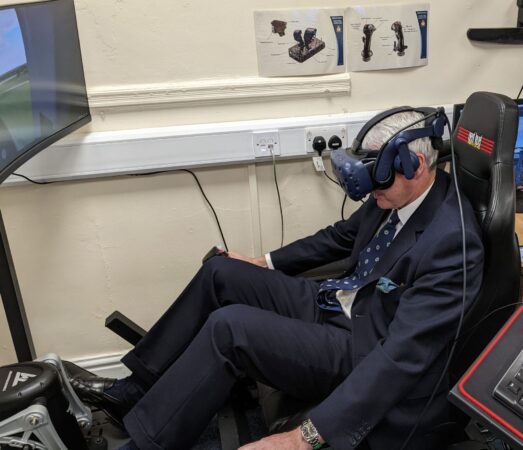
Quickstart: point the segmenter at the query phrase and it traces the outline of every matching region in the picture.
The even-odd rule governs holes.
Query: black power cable
[[[276,163],[275,156],[273,152],[273,148],[270,144],[269,149],[272,157],[273,171],[274,180],[277,193],[281,222],[281,237],[280,248],[283,247],[284,237],[284,220],[283,211],[280,193],[277,176],[276,167]]]
[[[341,219],[344,220],[345,220],[344,214],[344,210],[347,198],[347,196],[345,193],[343,200],[341,208]],[[340,183],[331,177],[326,171],[327,170],[323,170],[323,173],[326,178],[338,186],[340,186]],[[321,151],[318,151],[319,156],[321,157]]]
[[[11,175],[23,178],[24,179],[31,183],[39,185],[53,184],[59,182],[57,181],[48,181],[42,182],[33,180],[30,178],[22,174],[16,173],[13,172]]]
[[[516,98],[516,101],[519,100],[520,97],[523,91],[523,85],[522,85],[518,94]]]
[[[348,196],[349,195],[345,194],[342,204],[341,211],[341,216],[342,220],[345,220],[344,213],[345,206]]]
[[[323,171],[323,172],[327,179],[328,179],[335,184],[339,186],[339,183],[338,182],[328,175],[326,171]]]
[[[207,197],[202,187],[198,178],[195,174],[195,173],[190,170],[186,169],[178,169],[178,171],[181,171],[189,173],[193,177],[199,188],[201,193],[211,210],[213,214],[221,236],[225,249],[227,252],[229,250],[223,233],[221,225],[215,210],[211,203]]]
[[[194,179],[201,193],[212,212],[220,233],[224,246],[225,250],[228,251],[228,248],[219,219],[215,210],[205,193],[201,184],[198,178],[195,173],[188,169],[172,169],[174,170],[156,171],[152,172],[140,173],[128,174],[128,176],[149,176],[168,173],[173,172],[180,172],[180,171],[189,173]],[[42,182],[36,181],[22,174],[16,173],[11,174],[23,178],[31,183],[40,185],[53,184],[61,181],[50,181]]]
[[[345,220],[344,214],[344,210],[347,199],[348,196],[345,194],[342,202],[341,211],[341,219],[344,220]],[[326,171],[323,171],[323,173],[328,180],[329,180],[338,186],[340,186],[339,182],[338,182],[328,175]]]
[[[502,306],[495,309],[490,312],[480,320],[471,327],[469,329],[465,330],[464,331],[460,337],[460,339],[466,337],[486,320],[495,314],[496,314],[501,311],[510,308],[514,308],[519,306],[523,306],[523,301],[519,301]]]

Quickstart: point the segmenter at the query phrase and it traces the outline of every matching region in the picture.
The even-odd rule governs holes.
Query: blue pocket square
[[[376,287],[377,289],[386,294],[389,293],[399,287],[398,285],[388,278],[386,277],[381,277],[378,281]]]

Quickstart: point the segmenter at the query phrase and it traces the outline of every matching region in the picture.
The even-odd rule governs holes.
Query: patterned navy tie
[[[399,221],[397,210],[394,209],[387,222],[371,240],[365,248],[360,252],[357,265],[353,272],[349,276],[339,279],[329,279],[321,283],[317,299],[318,304],[321,308],[333,311],[342,311],[341,305],[336,298],[336,293],[339,289],[348,291],[357,289],[363,285],[365,281],[371,274],[376,263],[379,262],[384,253],[391,243],[394,237],[396,226]]]

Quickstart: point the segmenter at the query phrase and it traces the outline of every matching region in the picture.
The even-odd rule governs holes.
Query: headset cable
[[[445,113],[442,113],[447,120],[447,126],[451,139],[450,139],[452,170],[452,176],[456,191],[460,219],[462,238],[462,268],[463,272],[462,295],[462,302],[460,315],[454,339],[450,348],[446,362],[441,374],[430,396],[421,413],[417,419],[409,434],[401,446],[400,450],[405,450],[409,442],[417,430],[422,420],[433,401],[449,369],[461,332],[465,313],[466,301],[467,276],[466,247],[465,225],[463,209],[456,168],[456,162],[454,144],[452,138],[452,132],[448,118]]]

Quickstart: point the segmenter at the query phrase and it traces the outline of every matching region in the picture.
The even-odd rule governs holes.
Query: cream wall
[[[78,133],[225,121],[302,116],[374,110],[401,104],[425,105],[461,102],[474,90],[491,90],[515,97],[523,80],[522,47],[473,44],[466,39],[467,27],[512,26],[516,23],[516,0],[430,0],[429,65],[422,68],[350,74],[351,95],[318,90],[301,98],[291,95],[260,97],[254,94],[267,80],[258,79],[252,16],[254,9],[319,6],[311,1],[195,1],[76,0],[83,59],[94,121]],[[192,178],[186,173],[178,172],[155,176],[111,178],[60,183],[46,186],[26,185],[0,188],[0,206],[5,222],[38,354],[54,351],[69,359],[123,352],[128,346],[103,327],[104,317],[117,308],[148,328],[190,279],[208,248],[221,240],[212,216]],[[230,248],[252,255],[278,246],[280,238],[279,211],[270,163],[239,166],[225,166],[195,170],[219,216]],[[277,169],[284,210],[286,242],[312,232],[340,217],[342,195],[335,185],[313,171],[310,161],[281,161]],[[15,361],[4,316],[0,313],[0,364]],[[233,86],[249,86],[251,97],[237,98]],[[337,77],[319,77],[329,83],[348,82],[349,74]],[[346,6],[357,1],[332,1],[330,6]],[[215,93],[223,91],[225,99],[217,102]],[[386,1],[369,1],[365,4],[393,3]]]
[[[214,89],[227,91],[227,86],[248,83],[257,78],[257,63],[253,29],[253,11],[257,9],[275,9],[286,7],[346,6],[360,4],[387,4],[396,2],[385,0],[336,0],[326,3],[307,0],[214,2],[202,0],[186,1],[136,1],[76,0],[87,79],[93,105],[105,105],[96,109],[92,127],[98,130],[237,120],[311,115],[374,110],[401,104],[438,104],[462,102],[469,93],[478,90],[491,90],[515,96],[521,84],[521,47],[472,43],[465,37],[468,27],[489,27],[516,26],[516,0],[430,0],[429,66],[414,69],[351,73],[352,91],[350,96],[327,94],[299,99],[245,101],[241,103],[213,102],[178,104],[183,91]],[[145,108],[119,107],[120,99],[117,95],[123,87],[166,103]]]

